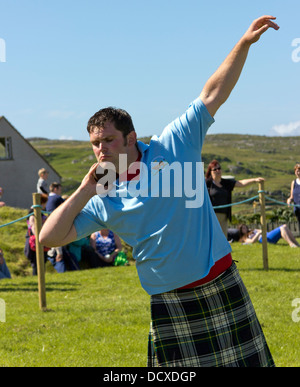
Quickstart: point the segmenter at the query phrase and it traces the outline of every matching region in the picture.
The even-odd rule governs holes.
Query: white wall
[[[4,192],[1,200],[9,206],[29,209],[32,204],[32,193],[36,192],[36,187],[38,179],[38,170],[45,167],[50,173],[47,181],[49,186],[53,181],[60,182],[60,177],[51,167],[31,146],[6,120],[4,117],[0,121],[0,137],[12,137],[12,160],[0,160],[0,187],[2,187]]]

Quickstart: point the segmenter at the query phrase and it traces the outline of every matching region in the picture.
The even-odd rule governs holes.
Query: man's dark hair
[[[115,108],[111,107],[108,107],[100,110],[91,117],[88,122],[87,129],[89,133],[95,128],[104,128],[105,123],[109,122],[113,123],[116,129],[122,132],[124,138],[131,132],[135,130],[133,124],[131,117],[125,110]]]

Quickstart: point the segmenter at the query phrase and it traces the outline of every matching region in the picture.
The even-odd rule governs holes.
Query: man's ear
[[[127,136],[127,145],[130,146],[134,146],[136,144],[137,138],[136,133],[137,132],[134,131],[130,132]]]

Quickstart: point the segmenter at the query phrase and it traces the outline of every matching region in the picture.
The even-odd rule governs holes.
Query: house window
[[[11,160],[12,158],[12,152],[11,137],[5,137],[7,138],[1,137],[0,138],[0,160]]]

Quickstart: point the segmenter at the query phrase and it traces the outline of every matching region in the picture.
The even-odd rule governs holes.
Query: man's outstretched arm
[[[233,49],[218,69],[209,79],[206,83],[200,95],[201,100],[205,105],[211,115],[213,117],[221,105],[226,101],[237,82],[242,71],[244,65],[251,45],[259,40],[260,36],[270,28],[278,30],[279,26],[273,21],[277,18],[270,16],[263,16],[255,20],[254,20],[247,31]]]

